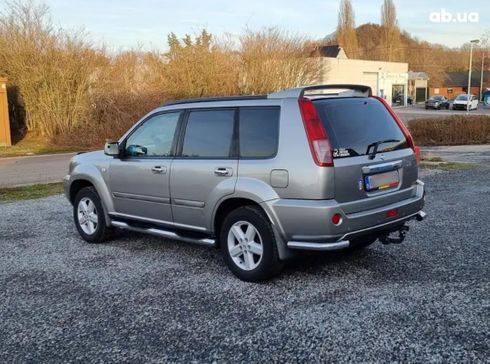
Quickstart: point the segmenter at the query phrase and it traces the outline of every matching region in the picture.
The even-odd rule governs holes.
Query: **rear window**
[[[401,149],[408,148],[408,144],[403,133],[384,105],[375,99],[369,98],[338,98],[334,99],[327,99],[313,100],[332,144],[334,158],[360,156],[368,154],[368,150],[369,146],[381,141],[390,140],[398,140],[390,142],[379,144],[378,148],[378,152],[386,152]],[[369,152],[373,151],[372,146]]]

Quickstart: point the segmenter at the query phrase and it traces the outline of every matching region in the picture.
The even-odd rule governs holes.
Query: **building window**
[[[453,92],[453,88],[448,88],[447,91],[448,94],[452,94]]]

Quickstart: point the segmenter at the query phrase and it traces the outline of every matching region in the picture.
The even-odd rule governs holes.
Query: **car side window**
[[[126,142],[126,155],[136,157],[170,157],[172,154],[172,147],[178,122],[181,112],[170,112],[156,115],[147,120],[132,133],[128,138]]]
[[[182,150],[182,157],[189,158],[228,158],[232,156],[235,113],[235,109],[215,109],[213,110],[202,110],[190,111],[185,132]]]
[[[241,158],[271,158],[277,153],[279,133],[279,119],[280,107],[247,107],[245,108],[240,108],[239,119],[239,149]]]

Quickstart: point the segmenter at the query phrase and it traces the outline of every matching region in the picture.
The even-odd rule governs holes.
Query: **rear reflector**
[[[333,215],[331,220],[334,225],[340,225],[342,222],[342,218],[341,214],[337,213],[336,213]]]
[[[391,218],[396,217],[399,215],[399,210],[397,209],[390,209],[392,210],[388,210],[385,214],[386,219],[387,218]]]
[[[308,140],[313,158],[316,164],[320,166],[333,166],[332,148],[323,124],[312,101],[306,98],[299,99],[299,105]]]

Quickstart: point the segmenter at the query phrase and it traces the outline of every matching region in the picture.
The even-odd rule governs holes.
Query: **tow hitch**
[[[409,230],[409,226],[405,225],[402,226],[396,230],[391,231],[387,232],[379,237],[380,242],[385,245],[390,244],[399,244],[403,242],[406,236],[406,234]],[[390,236],[393,234],[398,234],[398,236]]]

